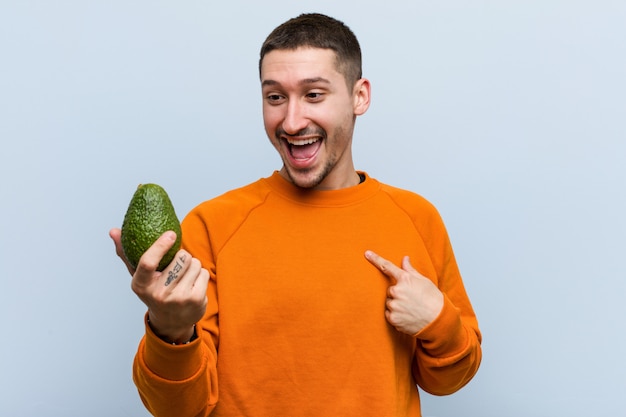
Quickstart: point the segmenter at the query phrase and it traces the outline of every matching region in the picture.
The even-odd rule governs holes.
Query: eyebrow
[[[313,78],[309,78],[303,79],[299,81],[298,82],[299,85],[304,85],[320,83],[331,84],[331,83],[328,79],[321,77],[317,77]],[[275,80],[268,79],[270,80],[263,80],[262,82],[262,86],[279,86],[282,84],[281,83]]]

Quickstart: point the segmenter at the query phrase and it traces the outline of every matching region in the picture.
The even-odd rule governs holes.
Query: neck
[[[324,177],[319,183],[309,186],[303,185],[297,182],[290,174],[287,169],[283,166],[279,172],[282,177],[286,179],[286,180],[303,189],[320,190],[336,190],[356,186],[362,182],[361,176],[353,169],[349,171],[349,173],[342,178],[336,178],[336,176],[329,175]]]

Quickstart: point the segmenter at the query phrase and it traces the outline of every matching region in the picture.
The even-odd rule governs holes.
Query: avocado
[[[176,233],[177,239],[173,246],[160,261],[157,270],[161,271],[170,263],[181,246],[181,240],[182,234],[180,224],[169,196],[163,188],[156,184],[140,184],[134,194],[125,215],[121,231],[121,243],[126,258],[133,268],[136,268],[140,258],[145,252],[164,232],[171,230]]]

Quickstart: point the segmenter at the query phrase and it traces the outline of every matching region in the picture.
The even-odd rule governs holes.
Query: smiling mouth
[[[293,159],[300,161],[304,161],[313,158],[317,153],[322,143],[322,139],[318,137],[314,137],[312,138],[303,138],[299,139],[291,138],[286,138],[287,146],[290,154]]]

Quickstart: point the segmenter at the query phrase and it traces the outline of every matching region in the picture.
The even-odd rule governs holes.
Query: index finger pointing
[[[366,250],[365,255],[366,259],[386,276],[393,279],[395,284],[397,281],[397,274],[402,270],[390,261],[382,257],[371,250]]]

